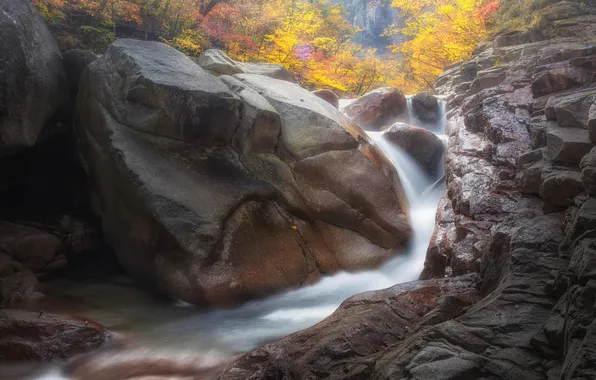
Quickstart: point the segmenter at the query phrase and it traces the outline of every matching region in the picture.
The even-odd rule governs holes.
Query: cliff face
[[[362,44],[367,47],[378,48],[381,52],[387,49],[390,44],[397,42],[397,38],[382,36],[383,32],[391,25],[395,22],[399,14],[398,10],[391,7],[391,0],[380,0],[376,1],[364,0],[334,0],[335,3],[343,4],[348,14],[348,21],[363,30],[357,35],[357,42]]]
[[[446,171],[448,188],[437,215],[437,227],[428,254],[424,278],[433,278],[351,297],[329,318],[315,326],[258,349],[229,366],[221,379],[323,378],[334,379],[590,379],[595,377],[596,343],[596,185],[596,8],[586,3],[563,1],[540,10],[542,21],[538,29],[507,33],[481,45],[470,61],[453,66],[444,73],[435,87],[438,93],[447,95],[450,121]]]

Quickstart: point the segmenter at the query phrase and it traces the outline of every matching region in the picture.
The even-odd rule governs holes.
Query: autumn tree
[[[401,63],[391,57],[379,57],[374,49],[368,49],[353,42],[358,29],[348,22],[343,6],[332,0],[33,0],[48,20],[54,14],[68,17],[73,14],[86,16],[75,18],[86,20],[85,24],[76,26],[82,35],[81,46],[101,51],[115,38],[116,26],[122,26],[121,32],[132,31],[134,37],[159,39],[190,56],[197,56],[209,48],[222,49],[234,59],[249,62],[268,62],[282,64],[295,74],[302,85],[310,89],[325,88],[350,96],[362,94],[377,87],[390,84],[402,86],[406,84],[401,71]],[[70,48],[78,47],[75,41],[66,45]],[[71,24],[65,30],[74,30]]]
[[[407,37],[408,41],[393,47],[393,51],[400,54],[404,63],[403,70],[416,87],[431,89],[436,78],[446,67],[454,63],[469,58],[481,39],[487,34],[486,24],[489,17],[497,8],[499,2],[492,0],[393,0],[392,6],[400,9],[401,18],[405,20],[405,26],[401,27],[393,26],[386,34],[400,34]]]

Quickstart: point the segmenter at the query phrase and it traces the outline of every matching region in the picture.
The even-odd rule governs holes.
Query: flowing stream
[[[367,132],[371,140],[389,159],[397,169],[407,197],[414,235],[407,253],[396,257],[377,270],[354,273],[340,273],[330,276],[311,286],[290,291],[267,299],[254,301],[233,309],[210,311],[200,311],[189,305],[171,302],[140,288],[132,281],[124,277],[101,283],[60,280],[49,283],[46,292],[50,298],[60,299],[65,305],[56,304],[46,310],[74,313],[94,320],[117,332],[149,346],[180,352],[223,355],[242,353],[293,332],[311,326],[331,314],[346,298],[361,292],[389,287],[399,283],[417,279],[422,269],[428,244],[434,229],[436,208],[443,191],[442,180],[433,179],[426,176],[424,171],[409,155],[390,144],[384,139],[381,132]],[[423,125],[414,118],[410,118],[410,122],[429,129],[439,136],[444,136],[445,122],[444,102],[440,101],[441,107],[440,122],[435,125]]]

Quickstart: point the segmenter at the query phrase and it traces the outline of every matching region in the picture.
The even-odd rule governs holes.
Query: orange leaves
[[[478,17],[484,21],[489,20],[487,19],[496,13],[499,8],[499,0],[493,0],[480,7],[477,11],[477,13]]]

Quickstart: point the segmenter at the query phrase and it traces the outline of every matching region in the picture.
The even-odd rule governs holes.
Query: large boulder
[[[421,120],[427,122],[436,122],[438,118],[439,114],[439,104],[437,98],[431,94],[427,92],[422,92],[417,94],[412,97],[412,109],[416,117]]]
[[[101,326],[89,320],[78,320],[64,316],[41,312],[32,312],[20,310],[0,310],[0,361],[6,362],[11,361],[38,361],[61,360],[99,348],[111,338],[110,333]]]
[[[4,0],[0,5],[0,83],[0,157],[21,151],[34,145],[37,141],[44,126],[64,103],[67,98],[67,88],[64,70],[59,50],[53,38],[41,17],[35,9],[31,1],[25,0]]]
[[[309,92],[292,83],[259,75],[211,76],[181,53],[163,44],[122,39],[112,44],[104,56],[91,64],[83,75],[77,102],[77,129],[79,152],[90,181],[93,208],[101,218],[105,234],[123,266],[133,275],[152,284],[170,296],[200,305],[218,306],[229,305],[316,281],[324,273],[371,268],[388,259],[406,245],[411,233],[402,194],[394,190],[393,183],[359,151],[358,142],[347,130],[356,128],[350,120]]]
[[[418,162],[426,171],[432,174],[436,174],[437,170],[441,161],[445,148],[443,141],[433,133],[425,129],[398,122],[384,131],[384,138],[402,149]]]
[[[248,63],[236,61],[232,59],[225,53],[216,49],[210,49],[205,52],[197,59],[197,63],[204,69],[216,75],[252,74],[260,75],[291,82],[296,82],[296,80],[290,71],[283,66],[278,64],[262,63]]]
[[[344,108],[344,112],[358,124],[361,128],[368,129],[377,130],[390,125],[397,121],[401,115],[403,115],[407,109],[407,99],[401,90],[390,87],[385,87],[370,92],[360,97]]]

